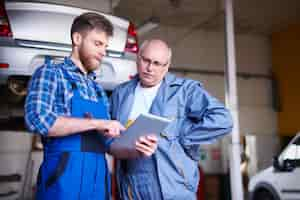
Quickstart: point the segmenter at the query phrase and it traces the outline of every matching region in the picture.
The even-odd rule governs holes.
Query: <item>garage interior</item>
[[[272,157],[278,153],[299,130],[298,115],[300,111],[300,92],[298,87],[299,83],[300,69],[299,51],[300,43],[300,0],[260,0],[235,0],[234,5],[234,10],[236,49],[237,75],[239,121],[242,151],[248,156],[246,169],[243,169],[248,179],[261,170],[272,164]],[[69,1],[41,0],[40,2],[53,2],[59,4],[73,5],[78,7],[96,10],[129,19],[136,26],[140,45],[146,38],[160,38],[168,42],[173,50],[173,57],[171,71],[181,76],[187,77],[201,81],[207,90],[218,98],[225,102],[224,70],[226,63],[226,56],[224,22],[224,5],[223,0],[150,0],[146,1],[138,0],[123,1],[119,0],[88,0],[84,1],[74,0]],[[2,183],[0,178],[0,191],[10,191],[15,192],[24,197],[33,194],[36,175],[41,157],[41,149],[31,144],[39,144],[28,134],[24,134],[25,130],[22,120],[18,119],[18,126],[1,120],[0,149],[0,175],[5,175],[8,171],[10,176],[4,177],[10,184]],[[230,136],[223,140],[209,145],[203,145],[200,164],[204,173],[204,193],[206,200],[230,199],[228,151]],[[245,183],[243,192],[247,193],[247,183]]]

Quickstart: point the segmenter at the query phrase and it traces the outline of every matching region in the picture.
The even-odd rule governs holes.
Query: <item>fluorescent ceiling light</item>
[[[155,17],[151,17],[143,23],[139,26],[138,25],[137,32],[139,36],[140,36],[147,33],[151,31],[159,26],[159,19]]]

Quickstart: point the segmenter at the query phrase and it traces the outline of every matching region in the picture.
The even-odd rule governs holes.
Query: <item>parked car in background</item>
[[[70,28],[74,18],[84,12],[92,11],[68,6],[49,3],[42,3],[17,0],[18,1],[0,1],[0,84],[1,91],[8,91],[10,95],[10,100],[17,101],[25,98],[27,83],[36,68],[42,65],[47,57],[54,62],[60,62],[64,56],[69,56],[71,49]],[[128,21],[124,19],[106,14],[100,13],[106,16],[112,23],[114,27],[114,34],[109,43],[107,54],[104,58],[98,71],[96,71],[97,77],[97,81],[107,90],[112,90],[116,85],[129,79],[136,74],[136,55],[138,51],[137,35],[134,26]]]
[[[300,133],[298,133],[291,141],[278,157],[275,157],[273,161],[273,166],[270,167],[260,172],[251,178],[249,184],[249,200],[292,200],[300,199]]]

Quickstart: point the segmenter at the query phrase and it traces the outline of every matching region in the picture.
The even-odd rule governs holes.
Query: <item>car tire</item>
[[[253,200],[276,200],[276,199],[272,193],[266,190],[261,190],[257,191],[257,192],[254,197]]]

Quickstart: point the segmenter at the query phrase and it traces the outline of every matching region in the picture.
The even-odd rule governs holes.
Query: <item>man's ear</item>
[[[74,32],[72,35],[73,44],[76,46],[79,46],[81,44],[82,40],[82,35],[79,33],[78,32]]]

